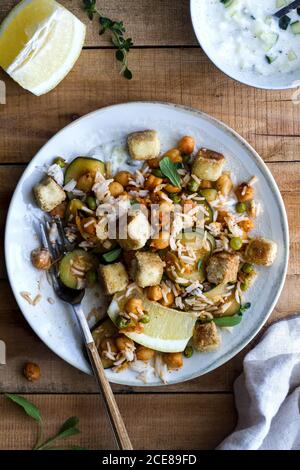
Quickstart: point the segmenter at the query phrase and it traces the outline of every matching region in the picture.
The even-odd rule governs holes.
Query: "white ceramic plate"
[[[275,264],[270,268],[262,268],[256,286],[250,292],[247,300],[253,305],[241,323],[232,332],[222,331],[222,345],[216,352],[196,354],[190,359],[184,359],[184,368],[169,375],[169,383],[181,382],[198,376],[214,369],[227,361],[240,351],[253,337],[262,326],[273,309],[283,286],[288,262],[288,225],[284,206],[275,181],[260,157],[240,136],[220,122],[198,111],[170,104],[141,102],[118,105],[102,109],[88,115],[74,122],[55,135],[38,153],[28,166],[17,186],[10,207],[6,224],[5,251],[7,267],[10,282],[19,306],[28,322],[41,339],[59,356],[77,368],[88,373],[90,369],[82,352],[82,343],[77,326],[68,306],[56,298],[44,274],[34,269],[30,261],[30,252],[39,245],[35,232],[34,225],[43,212],[36,209],[32,194],[32,187],[40,180],[43,166],[51,163],[54,157],[60,155],[70,160],[79,155],[114,155],[120,155],[119,146],[124,144],[127,134],[134,131],[150,128],[158,130],[164,151],[173,146],[181,136],[188,134],[195,136],[198,146],[203,146],[225,154],[227,158],[227,168],[231,169],[240,182],[257,174],[256,193],[257,197],[263,204],[264,212],[257,221],[257,232],[276,241],[279,249]],[[112,382],[131,385],[144,385],[137,377],[137,373],[129,370],[117,374],[108,370],[107,375]],[[97,297],[91,291],[89,297],[85,301],[85,310],[87,314],[94,307],[99,307],[102,295]],[[32,306],[19,294],[23,291],[30,292],[33,298],[40,291],[43,298],[37,306]],[[160,381],[153,376],[150,385],[161,385]],[[54,305],[48,302],[48,298],[55,299]]]
[[[190,3],[191,16],[194,29],[196,36],[201,47],[212,62],[223,72],[230,77],[240,82],[253,87],[265,89],[286,89],[299,87],[300,73],[300,69],[290,73],[277,73],[272,75],[264,76],[259,74],[254,71],[240,71],[223,62],[221,62],[214,52],[210,39],[209,34],[206,33],[207,29],[207,22],[205,12],[206,6],[206,0],[191,0]]]

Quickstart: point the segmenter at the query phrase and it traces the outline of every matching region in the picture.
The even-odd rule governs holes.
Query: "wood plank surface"
[[[97,0],[97,4],[103,15],[108,16],[114,20],[122,20],[126,28],[128,35],[133,38],[135,46],[168,46],[184,45],[195,46],[198,44],[192,29],[189,7],[189,0],[152,0],[151,3],[147,0],[117,0],[111,1]],[[85,47],[97,47],[95,46],[107,47],[111,45],[108,35],[99,36],[99,30],[96,18],[92,24],[82,9],[83,0],[60,0],[60,3],[66,7],[71,11],[87,25],[87,34]],[[0,5],[0,23],[12,7],[17,4],[20,0],[1,0]]]
[[[221,120],[232,127],[251,143],[266,161],[300,161],[300,105],[296,105],[292,98],[294,92],[290,90],[280,91],[255,90],[233,81],[218,71],[200,50],[183,48],[179,49],[139,49],[132,52],[131,64],[134,71],[133,81],[128,81],[119,76],[115,59],[110,50],[84,50],[76,66],[60,86],[45,96],[35,97],[23,90],[1,71],[0,78],[5,81],[7,89],[7,105],[0,105],[0,163],[28,162],[48,139],[63,127],[78,117],[107,105],[123,102],[141,100],[168,101],[197,108]],[[73,98],[80,93],[80,100]]]
[[[117,400],[124,418],[135,449],[214,449],[235,426],[235,415],[232,394],[222,395],[196,394],[187,396],[183,394],[173,395],[162,395],[144,394],[140,395],[127,395],[117,396]],[[64,442],[79,445],[89,449],[114,449],[114,444],[99,397],[94,395],[29,395],[27,398],[34,402],[41,410],[45,424],[47,436],[53,434],[64,420],[71,416],[77,416],[81,419],[79,426],[81,434]],[[23,412],[5,398],[0,396],[0,449],[30,449],[34,445],[36,436],[36,427],[34,422],[25,416]]]

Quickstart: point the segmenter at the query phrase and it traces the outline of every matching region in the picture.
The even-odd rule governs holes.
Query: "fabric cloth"
[[[244,371],[234,384],[235,401],[238,414],[238,423],[235,431],[220,444],[218,450],[300,450],[300,316],[294,316],[290,318],[279,321],[270,326],[259,343],[246,356],[244,360]]]

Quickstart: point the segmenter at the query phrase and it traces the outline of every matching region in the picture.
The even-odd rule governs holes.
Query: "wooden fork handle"
[[[105,373],[98,351],[94,342],[88,342],[86,346],[90,361],[96,378],[102,393],[105,404],[108,414],[118,445],[121,450],[132,450],[133,448],[124,423],[109,382],[106,377]]]

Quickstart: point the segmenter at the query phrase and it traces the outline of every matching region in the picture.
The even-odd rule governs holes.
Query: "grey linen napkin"
[[[270,326],[259,343],[246,356],[244,360],[244,371],[234,384],[235,401],[238,414],[238,423],[235,431],[218,446],[218,450],[300,450],[300,316],[294,316],[288,319],[277,322]]]

